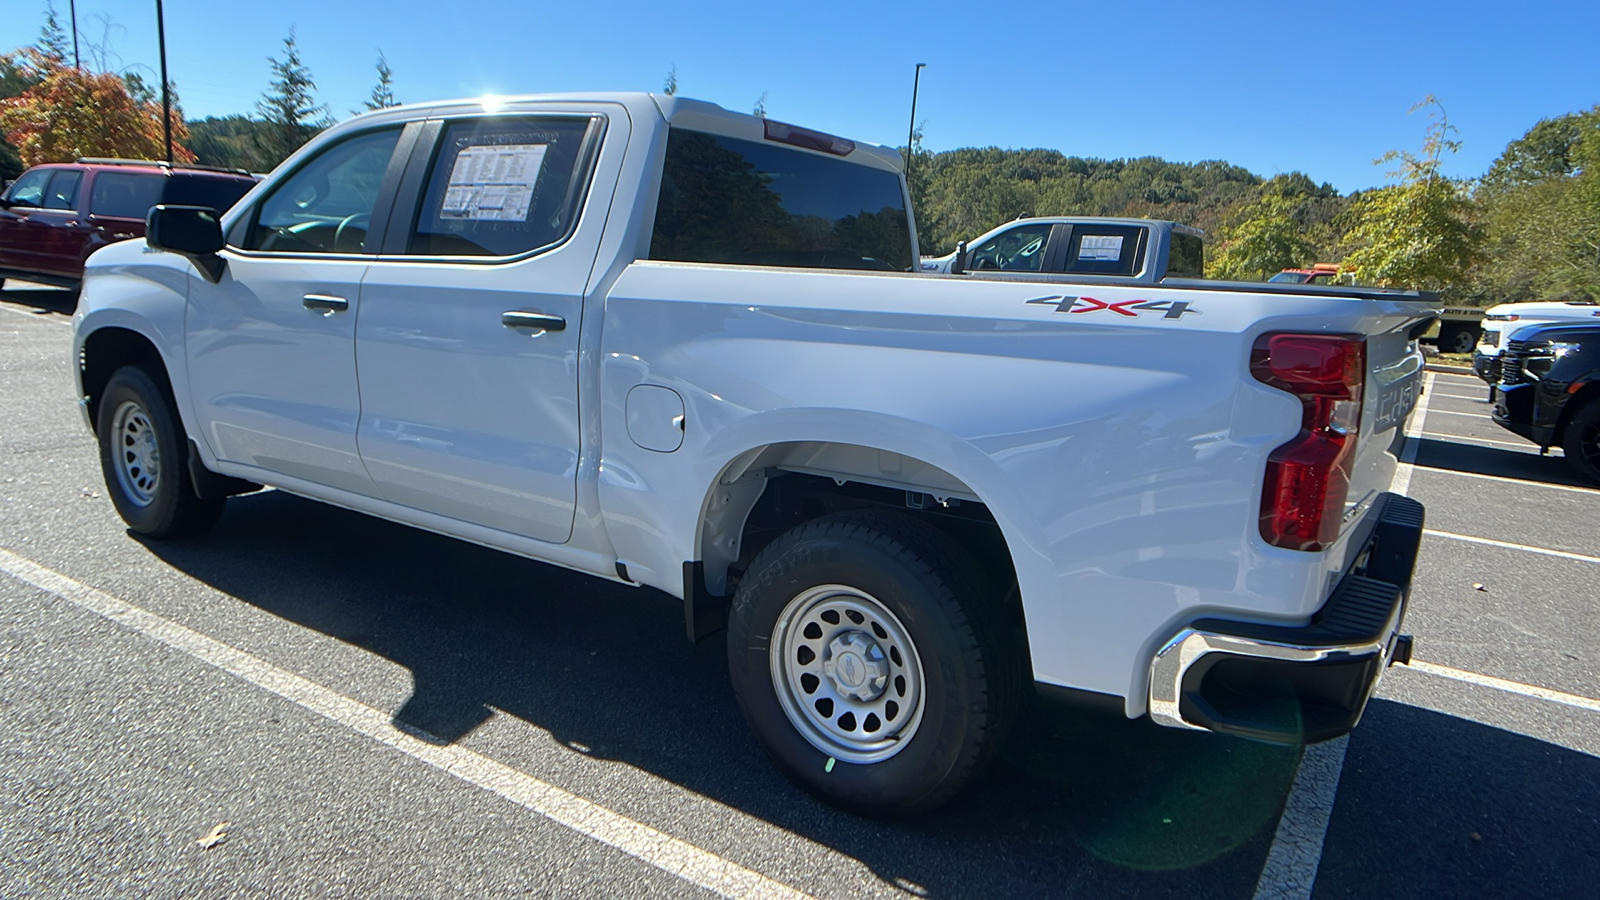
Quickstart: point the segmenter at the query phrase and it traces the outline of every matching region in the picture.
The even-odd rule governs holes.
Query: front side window
[[[76,195],[83,173],[78,170],[58,170],[52,179],[46,193],[44,207],[48,209],[71,210],[75,208]]]
[[[510,257],[549,248],[563,241],[572,231],[588,179],[592,144],[587,138],[596,120],[585,118],[499,117],[452,122],[445,128],[406,250],[412,255]]]
[[[1021,226],[1007,230],[986,241],[973,252],[969,268],[977,271],[982,269],[1039,272],[1043,270],[1044,252],[1051,228],[1049,224],[1042,223]]]
[[[36,169],[24,173],[9,187],[6,197],[14,205],[29,207],[42,207],[45,191],[51,176],[57,170],[47,169]]]
[[[907,270],[912,266],[910,232],[900,179],[896,173],[770,142],[744,140],[679,128],[670,130],[649,258],[657,260],[813,268]]]
[[[260,206],[253,227],[249,230],[244,249],[296,253],[363,253],[365,239],[388,165],[401,132],[397,128],[358,135],[327,147],[274,188]]]
[[[167,176],[150,173],[129,173],[99,172],[92,182],[89,211],[92,215],[145,220],[150,208],[161,202],[161,193]]]

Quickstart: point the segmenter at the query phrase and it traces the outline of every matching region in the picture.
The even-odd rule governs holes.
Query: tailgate
[[[1390,487],[1396,473],[1401,436],[1406,422],[1421,395],[1424,360],[1407,326],[1381,334],[1369,335],[1367,342],[1367,375],[1363,395],[1363,409],[1342,530],[1359,519],[1358,513]]]

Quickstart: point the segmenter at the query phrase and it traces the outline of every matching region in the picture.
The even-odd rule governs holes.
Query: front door
[[[386,179],[392,184],[391,161],[400,131],[394,128],[358,134],[320,150],[244,214],[250,221],[229,231],[239,239],[222,252],[227,264],[219,284],[192,273],[186,324],[189,379],[202,434],[218,458],[315,484],[363,494],[374,492],[355,446],[359,407],[355,360],[355,331],[370,257],[364,236]]]
[[[583,294],[595,260],[603,219],[578,230],[604,117],[573,114],[450,120],[441,124],[438,147],[408,210],[398,201],[383,256],[374,262],[364,284],[356,340],[361,407],[360,454],[383,497],[410,507],[544,541],[565,542],[572,532],[579,450],[578,357]],[[414,159],[429,160],[424,147]]]

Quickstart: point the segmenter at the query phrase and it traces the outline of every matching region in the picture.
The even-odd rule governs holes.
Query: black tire
[[[1600,400],[1592,399],[1579,409],[1565,427],[1562,445],[1565,456],[1579,475],[1600,485]]]
[[[1447,326],[1443,327],[1437,341],[1437,346],[1441,352],[1464,353],[1471,353],[1477,344],[1477,335],[1474,328],[1470,326]]]
[[[109,380],[98,404],[97,423],[103,477],[115,508],[133,532],[155,539],[195,536],[209,529],[220,516],[226,498],[201,499],[195,494],[186,466],[188,442],[169,395],[149,374],[135,365],[116,370]]]
[[[998,596],[971,557],[950,537],[910,517],[880,512],[851,512],[828,516],[794,528],[763,550],[749,568],[734,600],[728,630],[729,671],[741,710],[782,771],[797,785],[831,804],[865,815],[891,817],[929,811],[950,799],[994,758],[1015,715],[1023,687],[1023,651],[1009,642]],[[848,622],[814,640],[817,647],[840,647],[839,641],[873,641],[872,628],[888,649],[877,654],[880,663],[916,661],[922,676],[917,710],[905,710],[896,724],[891,702],[882,734],[902,728],[884,758],[853,762],[843,757],[866,755],[857,747],[835,743],[804,709],[823,702],[799,695],[801,681],[774,674],[773,647],[783,648],[788,633],[803,644],[812,636],[793,615],[797,604],[813,602],[823,609],[839,598],[855,604],[864,597],[892,615],[873,619],[854,631]],[[828,702],[829,715],[842,724],[855,697]],[[905,697],[905,685],[890,679],[882,698]],[[830,672],[820,691],[840,689],[841,681]],[[867,714],[849,729],[868,729],[875,715]],[[830,661],[845,670],[847,653],[834,653]],[[899,655],[897,632],[908,649]],[[841,587],[857,593],[827,593]]]

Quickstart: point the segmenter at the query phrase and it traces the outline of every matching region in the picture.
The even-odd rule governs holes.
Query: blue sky
[[[1042,147],[1088,157],[1160,156],[1174,161],[1227,160],[1264,176],[1298,170],[1347,192],[1384,183],[1384,169],[1371,162],[1388,149],[1419,147],[1427,121],[1407,109],[1430,93],[1441,98],[1465,145],[1446,170],[1457,176],[1479,176],[1508,143],[1541,119],[1600,104],[1600,2],[1590,0],[1321,2],[959,3],[831,2],[665,2],[541,3],[513,0],[276,0],[270,3],[165,0],[169,69],[189,117],[250,112],[269,82],[268,58],[293,26],[322,101],[343,119],[369,95],[380,47],[394,71],[396,93],[403,102],[497,93],[659,89],[675,63],[681,94],[748,112],[762,96],[772,118],[891,146],[906,141],[914,63],[925,62],[917,112],[930,150],[973,146]],[[156,82],[155,0],[77,0],[82,52],[109,35],[115,69],[134,67]],[[8,0],[0,25],[0,51],[34,42],[43,20],[44,0]],[[55,0],[64,23],[69,0]]]

